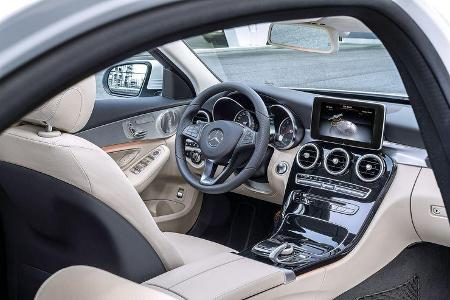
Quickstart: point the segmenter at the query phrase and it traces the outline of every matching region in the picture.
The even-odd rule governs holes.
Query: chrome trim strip
[[[294,271],[288,269],[280,268],[280,270],[284,273],[285,277],[284,285],[285,284],[287,284],[296,280],[296,276],[294,272]]]
[[[284,118],[278,127],[278,133],[280,130],[281,124],[283,124],[287,118],[290,118],[292,122],[294,131],[294,135],[292,140],[287,146],[283,147],[276,147],[272,142],[273,147],[274,147],[279,150],[285,150],[289,149],[294,145],[298,135],[298,129],[299,127],[296,119],[292,112],[289,109],[282,105],[278,104],[275,104],[269,107],[269,111],[271,111],[272,107],[278,107],[285,111],[288,117]]]
[[[429,167],[426,160],[428,156],[426,149],[409,146],[395,143],[387,141],[384,141],[383,146],[382,152],[390,156],[396,163],[401,164],[414,166],[421,167]]]
[[[195,117],[194,115],[194,119],[198,114],[204,114],[202,115],[206,116],[207,120],[207,123],[211,122],[211,119],[208,113],[204,110],[200,109],[197,113]]]
[[[245,109],[240,103],[233,99],[229,97],[225,96],[221,97],[215,101],[212,109],[212,113],[213,121],[216,121],[215,114],[215,108],[217,104],[218,103],[222,101],[231,101],[235,103],[243,109]]]

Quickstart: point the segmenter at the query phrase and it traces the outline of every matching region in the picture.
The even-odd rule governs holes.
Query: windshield
[[[378,38],[368,30],[339,32],[338,45],[338,51],[333,53],[315,53],[300,51],[268,43],[268,35],[270,24],[265,23],[217,31],[187,39],[184,41],[207,67],[218,77],[223,81],[236,81],[248,84],[267,84],[279,87],[298,89],[345,91],[406,96],[406,92],[396,67],[390,56]],[[283,34],[287,36],[291,34],[286,28]]]

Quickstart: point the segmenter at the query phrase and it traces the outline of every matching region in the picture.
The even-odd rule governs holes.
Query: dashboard
[[[416,182],[414,176],[421,172],[428,171],[427,153],[423,146],[419,130],[410,105],[404,104],[331,97],[275,88],[262,87],[256,90],[265,103],[271,119],[270,142],[266,158],[261,167],[263,173],[251,178],[232,192],[281,205],[281,213],[272,235],[240,253],[243,256],[292,270],[298,275],[347,255],[357,245],[374,218],[392,185],[398,194],[404,195],[405,208],[409,207],[413,187]],[[234,93],[225,93],[212,98],[206,102],[196,117],[195,122],[206,122],[218,120],[231,120],[257,131],[258,126],[253,107],[244,96]],[[450,242],[440,233],[448,231],[448,220],[430,214],[430,207],[443,207],[441,197],[430,198],[427,191],[424,198],[415,196],[413,203],[415,221],[426,223],[422,228],[437,228],[432,234],[426,233],[433,240],[446,245]],[[187,144],[197,161],[191,160],[193,167],[201,173],[202,167],[201,154],[195,144]],[[411,175],[411,182],[405,179]],[[408,211],[405,218],[411,217]]]
[[[277,189],[281,198],[281,220],[272,236],[258,243],[240,254],[250,258],[292,270],[298,275],[311,268],[347,254],[357,243],[371,221],[394,177],[396,170],[396,162],[382,151],[386,114],[385,104],[355,100],[318,96],[313,99],[308,131],[306,131],[302,120],[289,107],[269,98],[264,98],[270,119],[270,144],[267,154],[267,159],[261,164],[262,174],[255,175],[244,184],[251,190],[269,194],[272,188]],[[212,110],[203,109],[199,116],[212,121],[226,120],[236,122],[255,131],[259,128],[251,102],[241,95],[232,93],[227,95],[221,95],[212,100]],[[191,142],[190,147],[193,153],[197,153],[196,146]],[[281,177],[285,180],[277,188],[276,183]],[[192,120],[197,123],[206,120]],[[275,170],[275,175],[270,171]]]
[[[298,148],[300,144],[312,140],[324,141],[336,144],[368,149],[381,149],[384,143],[385,127],[391,132],[398,134],[399,138],[412,137],[411,132],[404,132],[411,129],[402,123],[392,131],[392,124],[386,119],[387,115],[393,115],[392,109],[395,109],[394,113],[404,113],[403,109],[407,109],[407,105],[382,104],[372,101],[364,101],[340,98],[320,96],[311,94],[283,90],[283,94],[276,97],[257,90],[265,103],[270,116],[270,141],[267,160],[269,160],[272,152],[276,154],[287,153],[292,149]],[[194,122],[207,122],[221,120],[234,121],[253,130],[257,131],[259,125],[255,117],[254,108],[249,100],[242,94],[234,92],[219,94],[207,101],[195,118]],[[202,167],[203,159],[198,147],[194,142],[187,140],[185,149],[188,160],[196,168]],[[308,99],[293,99],[286,93],[293,94],[300,98],[307,95]],[[426,152],[418,158],[423,167]],[[304,108],[305,102],[311,103]],[[266,160],[265,168],[270,164]]]

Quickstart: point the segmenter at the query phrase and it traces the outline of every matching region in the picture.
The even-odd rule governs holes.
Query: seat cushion
[[[194,261],[206,258],[206,257],[221,253],[228,252],[237,252],[233,249],[220,244],[203,239],[188,235],[170,232],[165,232],[166,237],[169,242],[177,251],[183,260],[184,264],[190,263]]]

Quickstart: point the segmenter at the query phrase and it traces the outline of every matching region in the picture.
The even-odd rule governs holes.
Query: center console
[[[392,159],[381,152],[385,113],[383,105],[349,100],[322,98],[315,99],[311,128],[312,142],[303,144],[296,155],[295,163],[291,168],[280,217],[271,236],[245,251],[241,255],[283,268],[293,270],[297,275],[324,264],[338,259],[353,249],[369,224],[389,186],[395,170],[395,165]]]

